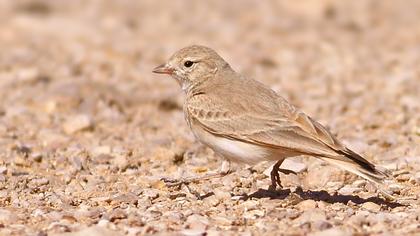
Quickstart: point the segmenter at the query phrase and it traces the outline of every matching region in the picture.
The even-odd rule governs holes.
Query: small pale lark
[[[362,177],[376,184],[382,184],[383,180],[387,176],[386,171],[377,167],[355,152],[346,147],[322,125],[291,104],[264,84],[235,72],[226,61],[213,50],[207,47],[194,45],[179,50],[164,64],[155,68],[152,72],[171,75],[179,84],[186,95],[184,106],[184,112],[186,120],[194,135],[199,141],[208,146],[225,159],[220,172],[213,176],[222,176],[230,171],[229,165],[230,161],[245,163],[251,165],[264,161],[277,161],[271,172],[272,189],[281,186],[279,172],[288,173],[292,172],[279,167],[286,158],[301,155],[307,155],[321,159]],[[208,178],[213,177],[209,175],[202,178]],[[386,196],[386,192],[380,191]]]

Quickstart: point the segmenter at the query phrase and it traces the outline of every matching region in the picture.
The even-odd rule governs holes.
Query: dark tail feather
[[[325,161],[357,175],[373,183],[377,186],[379,191],[388,199],[395,199],[391,194],[382,189],[384,186],[384,179],[390,176],[389,171],[384,168],[378,167],[370,163],[359,155],[351,151],[348,153],[343,153],[344,158],[334,157],[319,157]],[[348,157],[351,161],[344,159]]]
[[[367,172],[380,178],[385,178],[390,177],[390,175],[389,171],[384,168],[379,168],[373,164],[369,162],[361,156],[353,151],[349,149],[344,150],[346,151],[339,150],[336,152],[348,158],[352,161],[356,163]]]

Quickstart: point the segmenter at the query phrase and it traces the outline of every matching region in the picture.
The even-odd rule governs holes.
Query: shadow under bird
[[[230,161],[244,163],[252,165],[264,161],[277,161],[271,172],[271,188],[281,187],[279,172],[288,173],[294,172],[280,168],[283,161],[289,157],[304,155],[316,157],[362,177],[374,183],[386,198],[393,198],[390,194],[380,188],[384,180],[388,175],[386,170],[374,165],[358,154],[345,146],[322,125],[291,104],[264,84],[235,72],[226,61],[209,47],[193,45],[179,50],[164,64],[155,68],[152,72],[171,75],[179,84],[185,93],[186,97],[183,108],[186,120],[193,133],[198,140],[212,149],[225,159],[219,172],[201,177],[183,180],[188,182],[194,180],[222,176],[230,172]]]

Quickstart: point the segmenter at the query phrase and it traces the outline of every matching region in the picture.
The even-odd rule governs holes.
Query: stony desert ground
[[[420,235],[420,36],[420,1],[336,1],[332,0],[284,1],[140,1],[120,0],[110,1],[56,0],[42,1],[0,0],[0,235],[333,235]],[[164,62],[175,50],[191,44],[202,44],[216,49],[237,71],[270,85],[273,89],[325,125],[345,143],[371,161],[392,171],[393,177],[387,187],[399,200],[392,203],[383,199],[372,184],[311,157],[295,157],[285,163],[284,167],[296,170],[298,175],[281,175],[284,190],[268,191],[270,181],[266,174],[271,163],[262,163],[255,166],[235,165],[235,172],[222,178],[168,188],[160,179],[202,175],[217,170],[222,160],[211,151],[195,141],[184,120],[182,109],[183,95],[177,83],[168,77],[152,74],[151,69]]]

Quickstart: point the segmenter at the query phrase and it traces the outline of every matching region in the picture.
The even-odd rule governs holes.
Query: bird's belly
[[[198,140],[212,149],[217,153],[221,155],[231,161],[253,165],[258,163],[262,161],[271,160],[273,159],[273,155],[272,151],[266,148],[244,142],[239,141],[216,136],[203,130],[195,130],[193,132]]]
[[[236,162],[244,163],[252,165],[256,164],[262,161],[265,161],[269,159],[270,153],[264,148],[254,145],[247,143],[232,140],[224,138],[216,137],[213,143],[209,146],[218,153],[219,153],[229,160]]]

